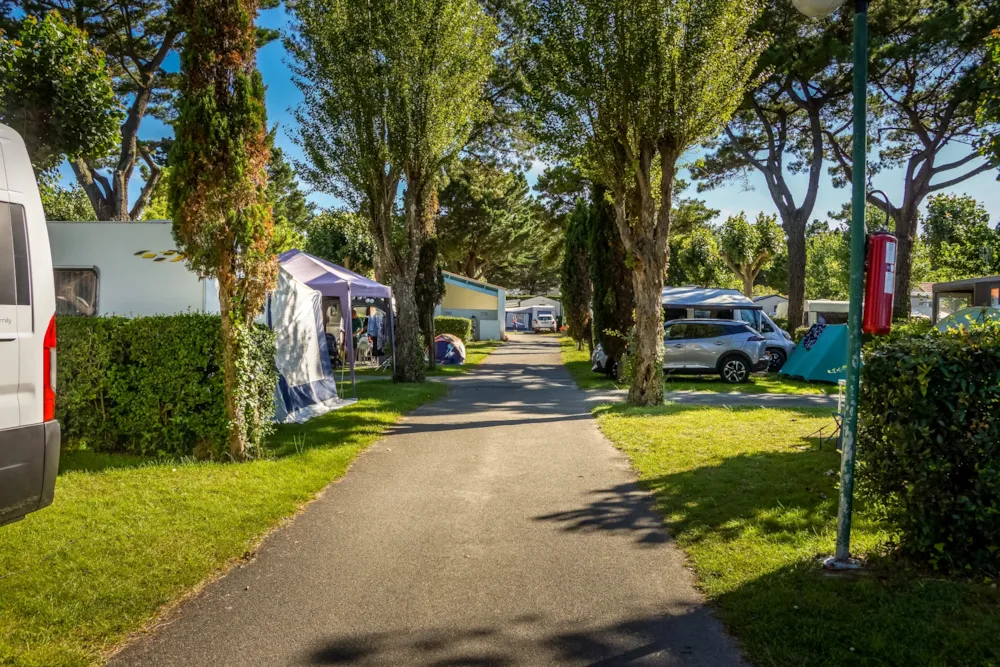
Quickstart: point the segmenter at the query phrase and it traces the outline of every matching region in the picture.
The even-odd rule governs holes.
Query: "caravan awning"
[[[391,288],[387,286],[297,249],[293,249],[279,255],[279,264],[297,280],[326,296],[335,297],[352,297],[391,298],[392,294]]]

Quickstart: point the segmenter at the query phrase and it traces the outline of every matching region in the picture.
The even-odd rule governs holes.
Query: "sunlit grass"
[[[81,452],[64,454],[54,505],[0,530],[0,664],[48,667],[91,664],[126,635],[147,623],[162,606],[178,598],[212,573],[253,550],[260,538],[334,479],[341,477],[357,454],[371,444],[404,413],[447,392],[441,384],[401,385],[371,383],[359,384],[359,403],[299,425],[283,425],[270,440],[268,458],[242,464],[147,460],[136,457]]]
[[[992,586],[918,575],[879,560],[862,575],[831,576],[822,570],[817,557],[833,554],[835,539],[839,455],[829,446],[821,451],[809,435],[833,422],[827,410],[736,409],[671,405],[652,409],[605,407],[598,410],[600,429],[631,458],[644,483],[655,492],[669,530],[690,558],[700,586],[756,665],[808,666],[821,665],[1000,665],[1000,594]],[[866,517],[862,505],[854,517],[853,552],[863,554],[877,550],[888,537],[881,526]]]

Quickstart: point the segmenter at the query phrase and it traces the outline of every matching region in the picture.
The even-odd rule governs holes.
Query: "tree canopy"
[[[334,194],[366,214],[378,249],[378,267],[391,277],[399,311],[395,353],[397,379],[408,381],[423,379],[423,351],[418,340],[419,323],[414,288],[421,250],[426,239],[434,233],[434,219],[437,213],[437,188],[442,169],[466,146],[477,123],[485,119],[490,107],[483,94],[494,63],[493,56],[497,43],[497,26],[475,0],[390,0],[370,5],[346,0],[300,0],[292,7],[295,19],[285,44],[295,59],[292,72],[306,100],[295,112],[305,160],[300,168],[303,178],[320,190]],[[396,215],[399,189],[404,182],[401,225]]]
[[[116,145],[118,127],[123,115],[116,99],[104,53],[90,45],[84,31],[65,22],[57,12],[52,11],[39,18],[29,15],[17,24],[15,34],[0,33],[0,121],[18,131],[24,140],[33,166],[39,171],[53,170],[64,159],[100,159],[107,155]]]
[[[744,295],[753,297],[753,285],[760,272],[780,250],[783,244],[783,236],[775,216],[761,213],[753,223],[746,218],[745,212],[728,218],[720,230],[719,241],[720,252],[725,262],[742,283]]]
[[[660,291],[666,272],[674,187],[678,159],[685,151],[717,134],[739,106],[766,41],[747,35],[761,8],[757,0],[706,0],[695,3],[678,0],[533,0],[533,53],[529,73],[534,95],[533,108],[540,122],[539,134],[551,155],[570,162],[584,157],[593,167],[593,178],[609,188],[613,196],[616,224],[628,254],[636,299],[635,376],[628,391],[633,404],[656,405],[663,401]]]
[[[1000,233],[990,226],[990,216],[984,207],[972,197],[947,194],[930,196],[926,215],[923,219],[924,234],[922,239],[927,246],[932,279],[936,282],[944,282],[994,274],[1000,266]]]
[[[469,158],[456,162],[448,171],[448,182],[439,195],[440,209],[437,226],[442,261],[448,270],[479,280],[495,281],[499,274],[511,271],[531,248],[538,222],[529,194],[527,181],[523,174],[506,170],[501,166]]]

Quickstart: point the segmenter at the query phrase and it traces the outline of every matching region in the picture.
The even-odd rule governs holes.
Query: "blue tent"
[[[813,339],[809,348],[805,347],[810,336],[805,337],[798,344],[780,371],[780,374],[809,381],[822,381],[834,383],[846,377],[848,329],[846,325],[826,325],[818,336]]]

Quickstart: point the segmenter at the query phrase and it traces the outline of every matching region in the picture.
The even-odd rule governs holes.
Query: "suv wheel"
[[[778,372],[783,366],[787,359],[785,352],[777,349],[769,349],[767,352],[769,363],[768,372]]]
[[[737,384],[747,381],[750,376],[750,369],[748,365],[742,358],[734,356],[724,360],[719,374],[726,383]]]

